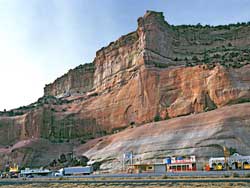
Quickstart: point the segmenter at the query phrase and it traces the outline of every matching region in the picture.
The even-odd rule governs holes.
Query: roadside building
[[[190,156],[186,157],[168,157],[165,159],[164,160],[165,165],[166,163],[166,167],[168,172],[181,171],[195,171],[197,170],[196,165],[196,160],[195,156]]]
[[[131,173],[165,173],[166,171],[166,164],[135,164],[130,166],[129,171]]]
[[[234,170],[250,170],[250,156],[244,156],[237,154],[239,153],[234,153],[234,154],[226,158],[224,157],[213,157],[209,159],[209,168],[212,170],[226,170],[226,166],[228,165],[228,168]]]
[[[128,169],[128,173],[161,173],[179,171],[196,171],[196,160],[195,156],[190,156],[188,157],[168,157],[164,159],[162,163],[142,163],[130,165]]]

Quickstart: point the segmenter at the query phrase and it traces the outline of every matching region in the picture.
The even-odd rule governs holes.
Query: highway
[[[140,184],[144,185],[151,184],[156,184],[179,183],[206,183],[229,182],[239,182],[250,183],[250,178],[243,178],[250,175],[250,171],[195,171],[193,172],[169,172],[165,174],[161,173],[157,174],[150,173],[146,174],[97,174],[81,176],[64,176],[63,178],[50,176],[50,177],[21,178],[13,179],[4,179],[0,180],[0,185],[10,185],[17,184],[15,185],[28,184],[49,184],[53,183],[82,184],[107,184],[118,185],[122,184],[126,185],[135,184]],[[232,173],[237,173],[241,178],[237,177],[233,178],[222,178],[225,177],[232,177]]]
[[[250,177],[250,171],[248,170],[242,170],[238,171],[201,171],[181,172],[177,172],[157,173],[151,173],[131,174],[96,174],[80,176],[67,176],[65,177],[74,178],[140,178],[159,177],[165,175],[168,177],[221,177],[232,176],[233,173],[237,174],[240,176],[244,176],[249,175]]]

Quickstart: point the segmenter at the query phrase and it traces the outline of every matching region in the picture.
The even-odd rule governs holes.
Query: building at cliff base
[[[227,165],[228,165],[229,169],[236,170],[250,170],[250,156],[244,156],[240,155],[237,153],[236,153],[226,159],[224,158],[226,157],[217,157],[215,158],[213,157],[209,159],[209,166],[211,170],[221,170],[226,169]],[[229,162],[226,162],[227,161]]]

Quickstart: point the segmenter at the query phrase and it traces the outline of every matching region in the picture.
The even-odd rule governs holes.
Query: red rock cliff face
[[[77,67],[44,88],[44,97],[37,102],[23,109],[16,109],[20,116],[4,114],[0,119],[0,131],[2,147],[14,145],[8,152],[16,149],[15,144],[21,140],[43,139],[47,142],[66,142],[70,144],[68,150],[73,150],[69,141],[85,141],[126,127],[139,125],[161,119],[166,119],[196,113],[201,113],[237,103],[250,101],[250,48],[249,26],[232,26],[226,29],[211,27],[187,26],[172,26],[165,22],[162,13],[148,11],[144,16],[138,19],[138,27],[136,31],[124,36],[97,52],[93,63]],[[53,157],[57,155],[51,151]]]
[[[77,67],[45,87],[45,96],[52,95],[69,101],[67,104],[51,107],[54,120],[51,124],[61,125],[69,120],[84,132],[88,130],[85,126],[81,127],[81,122],[88,121],[90,125],[99,129],[109,131],[135,124],[141,124],[152,121],[157,117],[164,119],[212,110],[230,104],[236,103],[249,98],[249,63],[250,51],[246,49],[250,44],[248,32],[250,26],[233,26],[229,29],[188,26],[171,26],[165,21],[162,13],[148,11],[144,16],[138,19],[138,27],[136,31],[124,36],[97,52],[93,63]],[[45,121],[41,120],[39,124],[43,126]],[[65,132],[70,123],[66,125]]]
[[[76,93],[78,94],[82,94],[87,92],[91,90],[93,86],[94,71],[94,67],[92,63],[88,64],[81,65],[74,69],[75,70],[70,70],[68,73],[57,79],[51,84],[46,85],[44,89],[44,95],[47,96],[56,96],[60,98],[61,97],[66,97]]]
[[[169,118],[212,110],[232,103],[236,103],[240,100],[249,98],[249,90],[250,84],[248,76],[250,69],[248,61],[244,61],[241,68],[234,69],[233,67],[221,65],[213,55],[213,46],[218,42],[215,40],[205,45],[205,37],[201,34],[197,43],[191,42],[189,37],[175,31],[176,29],[172,27],[164,21],[162,14],[153,12],[148,12],[145,16],[138,19],[138,28],[136,32],[120,39],[106,48],[99,51],[94,62],[96,67],[94,86],[96,92],[100,96],[88,99],[80,104],[81,108],[79,115],[84,118],[85,117],[96,119],[97,123],[109,130],[128,126],[131,124],[141,124],[151,121],[157,116],[161,116],[162,119]],[[196,65],[188,68],[180,57],[182,47],[182,55],[189,60],[192,59],[188,54],[193,51],[200,59],[205,49],[210,49],[211,53],[210,62]],[[209,31],[208,35],[215,37],[222,35],[223,31],[217,32],[213,31]],[[241,46],[243,47],[247,46],[245,42]],[[128,57],[131,57],[131,65]],[[117,46],[120,42],[123,45]],[[247,34],[245,39],[248,40]],[[132,41],[131,36],[134,36]]]
[[[144,16],[138,19],[138,27],[137,31],[140,37],[140,46],[144,53],[144,60],[146,64],[157,62],[168,64],[171,63],[171,59],[173,56],[173,50],[172,46],[174,37],[174,33],[170,25],[166,22],[165,23],[164,17],[162,13],[157,13],[148,11]]]
[[[238,104],[217,109],[212,111],[163,121],[146,124],[139,127],[127,129],[119,133],[93,140],[77,148],[76,151],[80,154],[87,156],[94,161],[102,161],[101,169],[108,171],[113,171],[120,170],[125,167],[122,162],[122,154],[129,151],[133,151],[134,163],[161,163],[163,159],[170,155],[178,156],[189,155],[196,155],[198,169],[201,170],[204,164],[208,162],[208,158],[213,157],[219,157],[223,156],[223,146],[237,148],[237,152],[243,155],[250,155],[249,144],[250,135],[249,133],[250,129],[249,125],[250,121],[250,106],[249,102],[244,104]]]
[[[205,65],[201,66],[186,68],[178,68],[170,70],[165,70],[160,72],[160,79],[159,86],[160,94],[158,98],[159,110],[163,118],[168,117],[173,117],[212,110],[216,108],[219,108],[228,104],[236,102],[239,100],[244,98],[247,99],[250,97],[250,92],[249,88],[250,84],[243,76],[250,73],[250,66],[246,66],[241,68],[237,70],[233,69],[226,69],[221,66],[217,66],[211,70]],[[244,75],[242,74],[244,71]]]
[[[134,74],[133,78],[121,88],[98,97],[87,100],[87,102],[82,103],[81,115],[87,117],[94,117],[100,125],[110,129],[128,126],[131,124],[141,124],[152,121],[158,114],[163,119],[169,118],[212,110],[230,104],[236,103],[241,100],[250,98],[250,81],[244,80],[243,71],[246,75],[250,73],[250,66],[243,67],[237,70],[231,69],[228,70],[221,66],[218,66],[211,70],[204,66],[197,66],[188,68],[182,67],[163,70],[141,67],[139,71]]]
[[[134,32],[122,37],[115,42],[110,44],[109,46],[102,49],[97,52],[94,62],[96,68],[94,76],[94,88],[97,93],[102,93],[106,91],[110,91],[113,89],[118,88],[126,83],[130,78],[133,73],[140,65],[138,60],[140,52],[138,45],[138,36],[136,32]]]

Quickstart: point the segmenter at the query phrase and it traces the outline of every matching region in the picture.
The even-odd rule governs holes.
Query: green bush
[[[168,65],[163,63],[159,63],[155,62],[154,65],[155,67],[162,68],[167,68],[168,66]]]
[[[205,50],[203,58],[205,64],[211,63],[210,62],[210,58],[208,53],[207,50]]]
[[[79,159],[81,165],[83,166],[87,166],[87,162],[90,160],[85,156],[80,156]]]
[[[240,99],[236,102],[239,103],[245,103],[250,102],[250,98],[243,98],[241,99]]]
[[[194,61],[199,61],[198,57],[197,56],[193,56],[192,59]]]
[[[81,139],[80,142],[81,144],[85,144],[87,142],[85,140]]]
[[[65,154],[63,154],[65,153],[61,154],[59,160],[58,158],[58,162],[63,163],[67,161]]]
[[[96,162],[92,164],[93,169],[94,171],[99,170],[102,163],[100,162]]]
[[[157,114],[154,118],[154,120],[155,122],[160,121],[161,121],[161,117],[158,115]]]
[[[219,54],[214,54],[213,58],[220,58],[222,56]]]
[[[57,166],[57,161],[55,159],[51,162],[50,162],[49,166],[53,167]]]

